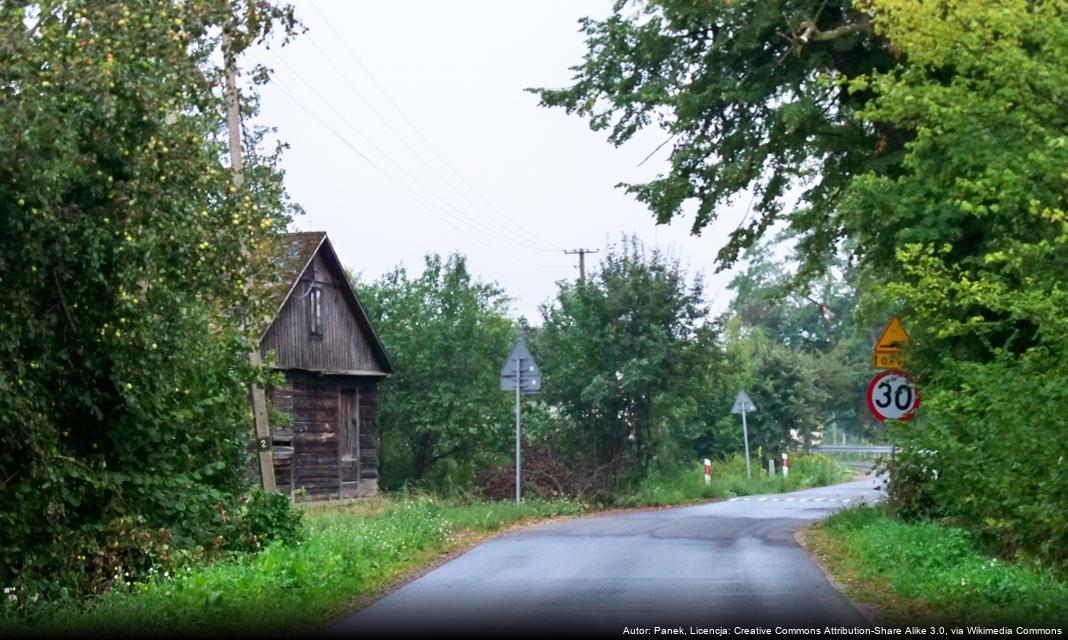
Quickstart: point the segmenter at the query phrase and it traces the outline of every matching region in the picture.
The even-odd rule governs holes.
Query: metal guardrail
[[[892,445],[821,445],[815,449],[821,453],[861,453],[888,454],[892,453],[894,449]]]

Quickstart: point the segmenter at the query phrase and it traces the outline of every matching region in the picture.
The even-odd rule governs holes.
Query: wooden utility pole
[[[239,101],[237,84],[236,57],[230,52],[230,39],[224,27],[222,43],[225,67],[225,96],[231,165],[233,172],[232,181],[235,191],[243,185],[243,169]],[[276,492],[276,485],[271,447],[271,440],[264,388],[254,384],[251,388],[254,422],[261,480],[263,491]],[[263,363],[257,345],[249,354],[249,362],[255,369]],[[247,279],[245,285],[246,294],[252,287],[251,279]],[[249,247],[242,247],[242,252],[246,259],[249,255]]]
[[[585,254],[595,254],[599,252],[599,250],[593,250],[580,248],[575,250],[564,250],[564,254],[577,254],[579,258],[580,281],[585,281]]]

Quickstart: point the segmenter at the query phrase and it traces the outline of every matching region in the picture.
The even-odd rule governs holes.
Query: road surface
[[[792,536],[797,528],[847,506],[879,500],[878,479],[872,478],[786,494],[747,497],[686,507],[582,518],[530,527],[489,540],[327,630],[328,637],[413,634],[494,636],[534,632],[573,635],[581,633],[618,636],[628,629],[681,626],[710,628],[778,625],[824,625],[866,626],[869,622],[831,584]]]

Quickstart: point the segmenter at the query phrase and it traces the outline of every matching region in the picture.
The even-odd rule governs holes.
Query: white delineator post
[[[782,455],[782,472],[784,478],[788,477],[788,454],[784,452]]]
[[[704,459],[704,482],[707,487],[710,483],[711,475],[711,466],[710,459]]]
[[[769,477],[773,477],[775,474],[774,459],[769,458],[768,461],[768,473]]]

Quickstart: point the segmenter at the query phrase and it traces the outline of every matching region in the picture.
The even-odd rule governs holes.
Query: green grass
[[[747,475],[744,456],[737,455],[712,463],[711,482],[706,487],[703,477],[703,465],[696,465],[689,469],[684,468],[672,473],[655,472],[650,474],[629,493],[619,500],[619,504],[634,506],[647,505],[651,506],[666,505],[739,496],[793,491],[838,483],[848,479],[853,474],[826,455],[795,453],[790,456],[790,472],[785,480],[781,475],[769,476],[766,468],[753,464],[751,480]]]
[[[1007,563],[982,553],[966,530],[933,522],[904,522],[877,508],[861,507],[839,512],[812,529],[807,536],[808,544],[824,561],[855,601],[869,603],[884,611],[888,623],[906,624],[929,623],[959,624],[1023,624],[1030,627],[1046,625],[1063,626],[1068,620],[1068,582],[1041,567]]]
[[[182,570],[175,576],[154,575],[148,582],[127,586],[124,582],[108,593],[85,602],[24,603],[17,607],[8,599],[0,608],[0,635],[113,634],[207,634],[214,635],[294,632],[313,630],[352,607],[352,596],[372,596],[415,568],[430,564],[442,553],[464,546],[482,535],[521,521],[580,513],[583,505],[570,501],[463,504],[424,497],[379,500],[347,507],[310,510],[308,517],[308,535],[304,542],[291,546],[276,543],[257,554]]]

